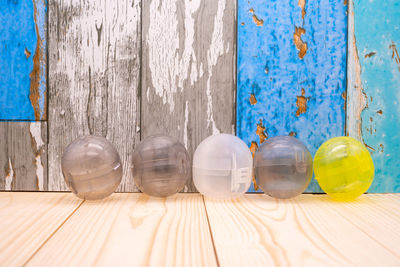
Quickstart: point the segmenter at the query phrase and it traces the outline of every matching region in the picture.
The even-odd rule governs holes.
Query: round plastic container
[[[335,137],[323,143],[316,153],[314,159],[314,167],[315,177],[323,191],[330,195],[333,199],[342,201],[353,200],[368,190],[374,178],[374,165],[370,154],[365,145],[350,137]]]
[[[312,157],[306,146],[296,138],[288,136],[278,136],[266,140],[258,149],[255,155],[255,173],[256,181],[264,193],[273,197],[283,199],[295,197],[303,192],[309,184],[312,177],[313,169]]]
[[[227,134],[217,134],[209,137],[202,141],[200,145],[196,149],[193,160],[193,177],[194,183],[199,192],[208,197],[221,198],[233,198],[238,197],[247,191],[250,187],[252,175],[252,164],[253,162],[251,153],[248,147],[242,140],[235,136]]]
[[[62,172],[66,183],[73,193],[80,198],[90,200],[95,200],[104,198],[110,195],[116,190],[120,183],[122,178],[122,167],[119,155],[117,151],[109,141],[103,137],[95,136],[85,136],[77,139],[67,146],[63,154],[61,162]]]
[[[144,193],[156,197],[165,197],[173,195],[183,189],[190,176],[190,159],[185,146],[173,138],[168,136],[159,135],[148,137],[141,142],[139,144],[135,149],[132,158],[133,167],[132,169],[135,185]]]

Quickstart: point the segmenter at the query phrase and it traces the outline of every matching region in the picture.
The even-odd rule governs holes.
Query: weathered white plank
[[[213,248],[203,201],[199,194],[180,194],[164,199],[150,198],[141,194],[115,194],[102,201],[90,202],[86,201],[37,253],[26,266],[174,266],[216,266],[216,260]]]
[[[137,0],[125,0],[121,1],[107,0],[96,1],[60,0],[54,0],[49,2],[49,178],[49,190],[67,190],[60,169],[60,159],[65,146],[79,136],[91,134],[104,136],[113,143],[120,154],[123,163],[124,173],[119,191],[136,191],[131,176],[129,157],[135,144],[139,139],[140,113],[139,93],[140,53],[140,22],[141,2]]]
[[[230,133],[234,132],[235,118],[235,60],[236,53],[235,40],[236,1],[221,0],[217,1],[208,0],[198,1],[168,0],[152,0],[143,2],[142,31],[143,31],[142,44],[143,49],[142,66],[142,138],[155,134],[168,134],[177,138],[184,143],[191,155],[199,143],[207,136],[219,132]],[[185,190],[191,191],[195,190],[191,180]]]
[[[397,230],[400,226],[400,195],[386,195],[372,194],[364,195],[352,202],[334,202],[326,195],[318,195],[304,194],[290,200],[277,200],[264,195],[249,194],[239,199],[231,201],[226,201],[206,199],[205,201],[212,234],[220,266],[353,266],[400,266],[400,235]]]
[[[2,121],[0,124],[0,190],[27,191],[40,191],[47,190],[47,122],[25,122],[9,121],[11,122]]]
[[[70,194],[62,193],[42,193],[0,192],[0,262],[2,266],[22,266],[52,235],[79,206],[82,201]]]

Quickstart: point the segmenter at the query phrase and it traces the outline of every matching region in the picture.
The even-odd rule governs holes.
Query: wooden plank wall
[[[105,136],[117,147],[123,161],[124,175],[119,191],[136,191],[130,172],[130,154],[140,140],[152,134],[166,133],[178,138],[192,154],[199,143],[208,135],[219,132],[236,133],[247,142],[253,152],[267,138],[278,135],[294,135],[305,143],[313,153],[328,138],[346,133],[361,140],[370,148],[376,167],[376,179],[369,192],[400,192],[400,160],[395,156],[399,148],[399,113],[397,108],[400,97],[396,90],[400,86],[399,27],[399,0],[391,0],[384,3],[342,0],[307,1],[303,0],[268,1],[252,0],[227,1],[141,0],[103,0],[95,2],[74,0],[34,0],[30,1],[9,1],[0,8],[0,116],[0,190],[38,190],[67,191],[60,170],[60,157],[66,145],[78,136],[92,134]],[[313,181],[307,191],[319,192],[319,186]],[[196,191],[190,180],[184,191]]]
[[[287,0],[283,1],[239,0],[238,15],[238,64],[237,133],[254,151],[266,138],[282,135],[292,135],[304,142],[313,154],[327,138],[343,135],[345,124],[344,97],[346,93],[346,55],[347,7],[343,0],[299,1]],[[318,184],[314,179],[308,188],[310,192],[320,191]]]
[[[236,6],[235,1],[224,0],[212,1],[169,1],[153,0],[143,2],[142,28],[143,32],[142,45],[143,49],[142,70],[142,138],[155,134],[168,134],[176,137],[182,141],[192,155],[199,143],[208,136],[214,133],[234,133],[235,121],[234,103],[235,99],[235,28]],[[195,191],[194,185],[190,182],[184,190]]]
[[[46,50],[47,45],[46,30],[46,13],[47,11],[46,0],[32,0],[30,1],[9,1],[1,3],[0,12],[0,111],[0,120],[46,120],[46,65],[47,61]]]
[[[400,38],[400,1],[396,0],[380,1],[369,1],[351,0],[349,8],[349,38],[348,45],[349,49],[348,72],[348,92],[347,117],[348,133],[365,143],[372,155],[376,169],[374,181],[368,192],[400,192],[400,157],[397,156],[400,149],[400,111],[399,107],[400,99],[400,58],[399,54]]]

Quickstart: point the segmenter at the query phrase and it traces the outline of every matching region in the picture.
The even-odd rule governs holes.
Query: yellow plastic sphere
[[[372,159],[369,152],[363,144],[356,140],[350,137],[335,137],[322,144],[317,151],[314,158],[314,169],[315,177],[319,184],[322,190],[336,200],[343,201],[353,200],[368,190],[374,178],[374,167]]]

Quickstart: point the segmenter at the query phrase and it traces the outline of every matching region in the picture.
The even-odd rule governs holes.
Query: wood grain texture
[[[267,138],[282,135],[291,135],[300,139],[313,154],[324,141],[332,137],[344,135],[345,113],[344,107],[346,90],[346,59],[347,7],[342,0],[304,1],[290,1],[238,0],[238,21],[237,110],[237,135],[241,138],[254,150]],[[317,182],[313,179],[307,191],[312,192],[321,192]]]
[[[143,49],[142,64],[142,138],[156,134],[165,134],[173,136],[181,141],[187,148],[191,156],[199,143],[208,136],[215,133],[234,133],[235,117],[235,58],[236,50],[235,41],[236,1],[221,0],[217,1],[207,0],[197,1],[167,0],[169,1],[152,0],[143,2],[142,31],[143,31],[142,44]],[[185,191],[196,191],[191,180],[186,186]]]
[[[49,190],[59,191],[67,189],[60,170],[60,161],[63,150],[70,142],[79,136],[91,134],[103,136],[113,143],[120,154],[123,166],[123,179],[119,191],[136,191],[131,175],[129,158],[135,144],[139,140],[140,112],[139,84],[140,72],[140,29],[141,2],[136,0],[115,1],[111,0],[93,1],[80,1],[54,0],[49,3],[49,99],[49,176]]]
[[[216,262],[202,197],[198,194],[181,194],[165,199],[150,198],[141,194],[115,194],[105,200],[97,202],[85,202],[63,226],[38,252],[28,263],[27,266],[39,266],[44,264],[54,266],[192,266],[216,266]]]
[[[302,195],[292,200],[276,200],[264,195],[251,195],[232,201],[222,201],[207,199],[205,202],[220,266],[349,266],[400,266],[400,235],[397,230],[400,225],[400,195],[364,195],[356,201],[347,203],[333,202],[325,195]]]
[[[46,86],[46,64],[47,58],[46,54],[47,42],[46,34],[47,28],[46,22],[47,14],[47,7],[46,0],[30,0],[28,1],[5,1],[1,2],[0,17],[0,114],[0,120],[46,120],[47,103]]]
[[[398,93],[400,85],[400,30],[399,26],[400,8],[400,1],[396,0],[380,1],[357,1],[349,1],[349,44],[348,71],[347,124],[348,134],[364,142],[371,152],[375,167],[375,179],[368,192],[400,192],[400,158],[396,156],[400,148],[400,114],[399,110],[400,94]]]
[[[42,191],[48,189],[47,168],[47,122],[8,122],[2,121],[0,124],[0,190],[27,191]]]
[[[79,205],[83,201],[77,199],[71,194],[41,193],[36,192],[34,193],[0,192],[0,229],[2,229],[0,235],[0,261],[2,266],[21,266],[46,242],[57,229]]]

